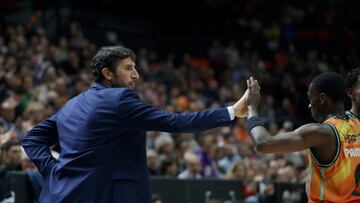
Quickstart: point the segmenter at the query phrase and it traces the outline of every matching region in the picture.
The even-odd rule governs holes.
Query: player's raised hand
[[[248,94],[247,101],[248,107],[254,110],[257,110],[261,97],[260,93],[260,89],[261,89],[259,85],[257,79],[256,81],[253,77],[249,77],[251,78],[247,80]]]

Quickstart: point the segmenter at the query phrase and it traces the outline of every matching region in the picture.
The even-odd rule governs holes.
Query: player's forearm
[[[270,153],[268,152],[264,152],[264,147],[266,151],[266,147],[267,141],[271,139],[271,136],[264,126],[263,122],[261,120],[258,116],[257,110],[251,106],[249,106],[248,109],[248,128],[250,136],[252,140],[256,147],[256,150],[263,153]]]
[[[272,153],[272,149],[268,144],[272,137],[265,127],[261,126],[257,126],[253,128],[252,128],[250,132],[250,136],[252,140],[255,145],[257,151],[263,153]]]
[[[258,116],[258,114],[257,109],[251,106],[248,106],[248,119],[252,118],[250,117]]]

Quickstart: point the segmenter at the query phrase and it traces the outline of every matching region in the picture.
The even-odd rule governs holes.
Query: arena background
[[[262,100],[260,112],[270,132],[289,131],[304,123],[312,122],[306,93],[307,85],[312,77],[324,71],[334,71],[343,75],[349,70],[359,65],[360,26],[359,1],[321,0],[317,1],[299,0],[286,1],[272,0],[265,1],[257,0],[140,1],[136,0],[120,2],[105,0],[100,2],[90,1],[0,0],[0,124],[1,164],[5,165],[8,161],[6,146],[21,139],[29,129],[58,109],[71,98],[92,85],[89,66],[91,58],[100,46],[122,44],[134,50],[138,56],[137,63],[141,78],[137,90],[145,102],[174,112],[195,111],[210,107],[228,106],[245,92],[245,79],[252,75],[260,81],[262,88]],[[233,127],[220,128],[199,134],[171,134],[159,132],[149,132],[147,143],[149,172],[152,176],[151,187],[154,194],[154,202],[176,203],[193,202],[267,202],[307,202],[304,187],[307,173],[306,152],[270,155],[259,154],[254,151],[245,126],[245,120],[239,119]],[[18,165],[11,174],[11,189],[16,194],[6,200],[10,202],[35,202],[41,188],[42,177],[37,173],[36,169],[23,153],[11,157]],[[6,179],[0,177],[0,202],[4,199]],[[188,179],[182,175],[187,170],[197,173],[196,179]],[[53,149],[55,156],[59,149],[55,145]]]

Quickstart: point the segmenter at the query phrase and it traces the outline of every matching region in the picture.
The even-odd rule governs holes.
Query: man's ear
[[[348,96],[352,99],[352,88],[348,88],[347,91]]]
[[[102,69],[101,72],[105,79],[110,80],[112,79],[111,74],[111,72],[109,68],[106,67]]]
[[[326,94],[322,92],[323,93],[320,93],[319,97],[321,105],[322,103],[323,105],[326,101],[327,94],[326,96]]]

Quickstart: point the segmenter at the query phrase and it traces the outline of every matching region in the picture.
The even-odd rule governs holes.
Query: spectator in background
[[[183,170],[185,167],[185,163],[184,156],[186,152],[193,151],[190,148],[188,140],[184,140],[186,139],[180,137],[180,138],[177,139],[176,144],[176,159],[179,166],[178,166],[180,170]]]
[[[202,146],[201,150],[197,151],[196,154],[199,157],[201,164],[202,171],[201,174],[203,178],[216,178],[220,176],[221,175],[217,169],[217,164],[213,159],[213,158],[215,151],[215,146],[213,140],[213,136],[209,134],[210,135],[205,135],[202,140]]]
[[[236,163],[232,164],[228,171],[226,175],[226,179],[235,180],[240,180],[244,182],[246,182],[250,180],[248,176],[248,169],[245,163],[241,162],[234,162]]]
[[[158,155],[155,150],[147,150],[147,159],[148,171],[150,176],[155,176],[159,175],[158,166]]]
[[[4,144],[2,148],[3,148],[5,157],[5,163],[1,166],[7,171],[22,171],[22,150],[21,146],[19,142],[14,140],[10,140]]]
[[[53,90],[49,92],[49,102],[54,105],[55,109],[59,109],[68,101],[69,97],[67,94],[66,88],[67,82],[65,78],[59,78],[54,81],[54,83]]]
[[[3,143],[4,144],[12,140],[16,140],[14,141],[18,140],[18,137],[16,132],[14,128],[11,129],[5,133],[1,134],[0,135],[0,147]],[[2,131],[4,131],[3,129]]]
[[[0,123],[2,123],[4,127],[5,132],[6,132],[14,128],[15,124],[15,109],[16,105],[14,101],[11,99],[7,99],[7,100],[2,103],[1,102],[0,111]]]
[[[250,202],[248,203],[255,202],[253,203],[258,202],[257,189],[257,183],[249,177],[249,172],[248,174],[249,169],[247,165],[243,162],[239,161],[231,165],[225,177],[226,179],[231,180],[239,180],[243,182],[243,196],[245,200],[245,202]]]
[[[185,156],[186,169],[179,174],[178,177],[180,179],[202,179],[201,170],[202,170],[201,165],[201,163],[199,159],[195,154],[191,153],[187,153]]]
[[[4,199],[8,199],[12,197],[10,185],[11,183],[11,179],[10,172],[13,171],[22,171],[22,151],[20,143],[15,141],[8,141],[5,145],[4,143],[3,149],[5,156],[5,163],[1,165],[0,166],[0,201]]]
[[[244,203],[259,203],[258,192],[258,184],[254,181],[250,181],[252,182],[247,183],[244,188],[243,191]]]
[[[296,182],[297,178],[296,173],[296,171],[293,165],[289,164],[288,165],[284,167],[279,169],[277,175],[277,182],[288,183],[292,183]]]
[[[175,158],[176,154],[175,156],[173,149],[174,149],[174,142],[172,137],[167,133],[160,133],[160,134],[155,140],[155,148],[159,158],[159,162],[162,162],[163,160]]]
[[[178,165],[176,160],[171,160],[171,159],[169,160],[164,160],[161,162],[160,169],[161,175],[167,178],[176,178],[178,174]]]
[[[288,132],[293,131],[294,127],[294,126],[293,122],[292,122],[288,120],[284,122],[281,129],[280,128],[279,132]]]
[[[236,163],[241,159],[239,155],[235,153],[236,148],[232,145],[230,144],[226,144],[224,147],[225,155],[222,159],[218,161],[218,164],[221,170],[227,172],[225,171],[229,171],[230,167]]]

